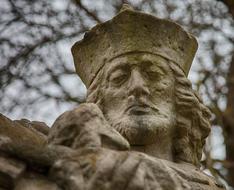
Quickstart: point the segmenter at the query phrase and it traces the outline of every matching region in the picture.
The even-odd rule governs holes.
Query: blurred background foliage
[[[166,18],[176,21],[196,36],[199,42],[199,48],[189,76],[195,89],[199,91],[205,103],[213,113],[211,134],[207,141],[202,162],[202,166],[206,172],[234,187],[234,55],[234,0],[228,0],[124,0],[107,1],[101,0],[55,0],[51,1],[43,0],[38,1],[32,0],[1,0],[0,13],[0,88],[0,112],[13,119],[25,117],[34,120],[46,121],[50,126],[54,119],[64,111],[72,108],[85,100],[86,89],[75,73],[70,49],[73,43],[82,38],[84,32],[96,24],[107,20],[113,17],[121,7],[123,3],[128,3],[136,9],[153,14],[161,18]]]

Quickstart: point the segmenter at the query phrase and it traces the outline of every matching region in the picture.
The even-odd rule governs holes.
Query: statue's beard
[[[175,122],[173,118],[163,116],[159,114],[157,115],[141,115],[143,116],[135,115],[126,115],[116,118],[111,118],[110,116],[106,116],[107,119],[113,128],[115,128],[123,137],[127,139],[131,146],[132,145],[147,145],[157,143],[157,141],[160,141],[170,136]]]

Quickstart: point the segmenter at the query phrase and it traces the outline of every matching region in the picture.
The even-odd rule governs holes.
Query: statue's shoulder
[[[191,164],[185,163],[180,164],[172,163],[171,162],[170,166],[177,174],[187,181],[192,188],[192,189],[207,190],[224,190],[226,189],[224,185],[220,182],[218,182],[215,178],[208,175],[198,168]]]
[[[41,122],[31,122],[25,119],[21,120],[14,121],[1,114],[0,115],[0,189],[12,189],[15,184],[19,184],[18,186],[20,190],[20,184],[25,183],[27,183],[28,189],[32,188],[29,183],[34,183],[35,179],[42,184],[44,184],[44,188],[53,186],[39,172],[34,172],[34,170],[29,168],[29,164],[27,160],[22,159],[22,154],[25,154],[25,150],[28,155],[34,154],[30,152],[28,147],[44,147],[47,143],[47,135],[50,128]]]

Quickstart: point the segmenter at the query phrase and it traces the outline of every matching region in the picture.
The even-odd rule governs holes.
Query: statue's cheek
[[[104,94],[105,97],[102,98],[106,98],[113,101],[116,100],[122,100],[126,98],[127,97],[127,93],[128,91],[127,87],[123,86],[121,86],[117,88],[115,87],[109,87],[104,90],[105,91]]]
[[[153,96],[157,96],[162,97],[160,96],[166,97],[170,96],[171,97],[173,93],[174,89],[174,82],[171,80],[162,80],[162,81],[151,83],[150,86],[151,95]]]

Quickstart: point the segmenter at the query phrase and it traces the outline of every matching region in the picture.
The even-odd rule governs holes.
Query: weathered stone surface
[[[15,181],[20,177],[25,170],[26,168],[26,164],[19,160],[15,159],[3,154],[1,154],[0,157],[0,187],[3,188],[9,189],[13,188],[14,182]]]
[[[0,115],[0,137],[7,137],[11,140],[18,144],[24,143],[27,144],[35,144],[35,146],[40,146],[45,144],[46,143],[46,139],[45,136],[38,134],[38,132],[37,131],[30,128],[28,128],[16,121],[13,121],[1,114]]]
[[[34,130],[36,130],[36,132],[39,132],[43,134],[44,135],[48,135],[50,129],[49,126],[46,125],[46,123],[37,121],[30,121],[26,119],[22,119],[20,120],[15,120],[15,122],[17,122],[21,124],[21,125],[31,129]]]
[[[13,190],[62,190],[56,184],[50,181],[44,176],[33,173],[26,173],[28,174],[24,176],[19,180],[17,181],[15,185],[15,189]]]
[[[125,7],[111,20],[96,26],[85,35],[84,39],[74,45],[72,49],[76,70],[88,89],[87,102],[70,111],[66,112],[58,117],[50,130],[45,124],[26,120],[12,121],[0,114],[0,153],[4,153],[0,160],[4,164],[0,164],[0,182],[4,181],[5,185],[0,188],[14,188],[18,190],[64,189],[69,190],[147,190],[151,189],[164,190],[216,190],[225,188],[200,170],[199,166],[203,147],[210,130],[209,118],[210,113],[192,87],[186,76],[191,65],[197,46],[196,39],[176,23],[154,17]],[[9,161],[5,156],[10,156]]]

